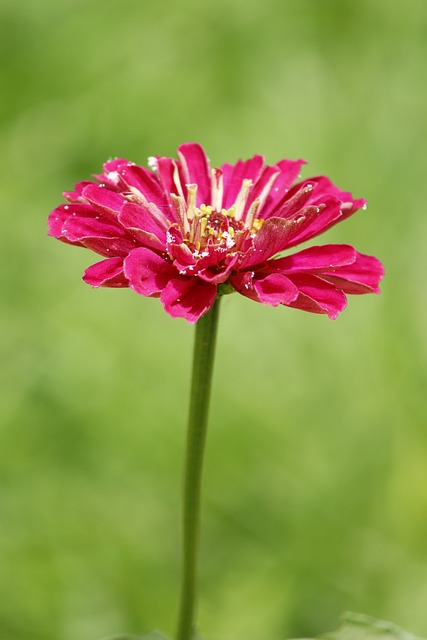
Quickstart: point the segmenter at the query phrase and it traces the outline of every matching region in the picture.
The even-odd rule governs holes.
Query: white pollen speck
[[[64,207],[65,210],[68,210],[69,208],[68,204],[67,206],[66,204]]]
[[[117,185],[119,181],[119,175],[117,171],[112,171],[108,173],[107,173],[106,177],[112,182]]]
[[[153,170],[153,171],[157,170],[158,163],[157,162],[157,158],[153,156],[149,156],[148,159],[148,164],[149,168]]]

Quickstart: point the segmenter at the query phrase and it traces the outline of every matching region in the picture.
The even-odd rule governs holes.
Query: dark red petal
[[[222,165],[224,191],[223,200],[223,208],[229,209],[234,204],[239,193],[244,179],[250,179],[255,183],[259,176],[264,165],[264,156],[257,155],[246,161],[239,160],[234,166],[227,163]]]
[[[351,294],[378,293],[381,291],[378,286],[384,275],[384,268],[380,261],[374,257],[361,254],[356,252],[356,259],[353,264],[336,268],[332,270],[325,270],[321,277],[327,280],[346,293]]]
[[[170,280],[162,292],[160,298],[167,313],[173,317],[180,317],[186,319],[189,323],[194,323],[211,308],[215,301],[217,289],[215,285],[205,282],[197,278],[178,277]]]
[[[312,273],[317,272],[325,273],[329,270],[346,265],[350,265],[354,263],[358,254],[355,249],[349,245],[332,245],[314,246],[283,258],[269,261],[269,268],[284,274],[308,271]]]
[[[178,147],[178,154],[181,162],[182,172],[186,184],[197,184],[197,189],[196,206],[200,208],[200,204],[211,205],[211,177],[209,163],[208,159],[201,145],[194,143],[186,143]]]
[[[129,253],[124,262],[124,273],[129,282],[129,286],[134,290],[141,295],[148,296],[159,295],[171,278],[176,277],[177,273],[176,269],[162,257],[147,248],[142,247],[135,249]]]
[[[110,287],[115,288],[128,287],[129,283],[124,275],[123,268],[123,258],[114,257],[101,261],[90,266],[85,272],[82,279],[88,284],[94,287]]]
[[[314,313],[327,314],[329,318],[336,319],[340,312],[346,307],[347,301],[345,294],[330,283],[317,276],[309,274],[289,274],[289,277],[299,290],[299,295],[297,299],[287,305],[291,307]]]

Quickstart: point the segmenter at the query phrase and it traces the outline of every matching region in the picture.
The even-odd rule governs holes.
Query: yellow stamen
[[[187,184],[187,216],[188,220],[192,220],[194,218],[196,207],[197,188],[197,184]]]
[[[237,221],[241,220],[248,197],[250,189],[252,185],[252,179],[244,179],[239,193],[236,199],[235,205],[235,214],[234,216]]]

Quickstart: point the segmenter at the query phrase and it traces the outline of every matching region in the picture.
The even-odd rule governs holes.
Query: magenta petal
[[[269,264],[270,268],[279,271],[284,274],[306,271],[323,273],[331,269],[353,264],[356,260],[357,254],[356,250],[349,245],[322,245],[308,248],[292,255],[273,260]]]
[[[325,198],[323,203],[319,205],[310,205],[300,212],[307,219],[297,228],[288,245],[289,248],[302,243],[324,232],[343,218],[340,203],[333,197],[329,198]],[[305,213],[310,209],[310,214]]]
[[[244,162],[240,160],[234,165],[226,164],[222,165],[224,192],[223,199],[223,207],[228,209],[234,204],[239,193],[244,179],[250,179],[254,183],[258,178],[264,165],[264,158],[260,155],[256,155],[251,159]]]
[[[332,270],[325,270],[321,276],[332,283],[338,288],[349,294],[380,293],[379,285],[384,275],[384,268],[380,261],[374,257],[361,254],[356,252],[356,259],[354,263],[347,266],[338,267]]]
[[[301,167],[306,162],[303,160],[294,161],[285,159],[278,162],[275,166],[280,172],[279,176],[276,179],[265,202],[260,211],[260,217],[265,219],[272,216],[279,202],[282,201],[284,196],[288,191],[293,183],[298,177]]]
[[[147,248],[137,248],[129,253],[124,262],[124,273],[129,282],[129,286],[134,290],[141,295],[148,296],[158,295],[165,287],[170,279],[177,276],[177,270],[168,262],[157,254]]]
[[[220,284],[226,282],[236,263],[240,260],[240,256],[237,254],[231,254],[222,259],[221,263],[217,266],[213,264],[214,268],[210,268],[205,261],[207,258],[203,258],[199,261],[198,268],[198,277],[213,284]],[[218,251],[216,252],[212,252],[211,259],[216,257],[218,260]]]
[[[299,292],[297,287],[291,280],[281,273],[273,273],[259,279],[254,278],[253,285],[255,290],[258,295],[260,302],[274,306],[281,304],[288,305],[298,297]]]
[[[110,190],[100,185],[97,185],[92,183],[83,189],[82,194],[87,201],[98,211],[103,214],[112,219],[116,219],[122,207],[127,202],[123,195]]]
[[[167,237],[167,244],[166,246],[168,253],[173,260],[174,264],[178,271],[183,272],[190,268],[192,271],[197,261],[189,247],[184,241],[183,235],[177,224],[168,228]]]
[[[90,185],[95,184],[91,181],[81,181],[75,185],[74,191],[64,191],[63,194],[64,198],[70,202],[74,203],[81,202],[85,202],[84,197],[83,199],[82,193],[83,189]]]
[[[117,288],[130,286],[124,275],[123,268],[123,258],[115,258],[117,257],[107,259],[92,265],[85,271],[83,279],[86,283],[94,287],[110,287]]]
[[[289,277],[299,290],[299,295],[297,299],[287,305],[291,307],[314,313],[327,314],[329,318],[336,319],[340,312],[346,307],[347,301],[345,294],[330,283],[317,276],[308,274],[293,274]]]
[[[119,173],[124,183],[130,188],[137,189],[147,202],[155,204],[158,209],[167,217],[170,216],[168,202],[168,198],[157,176],[145,168],[134,164],[129,163],[121,169]]]
[[[200,207],[201,204],[211,205],[211,179],[209,162],[201,145],[194,143],[185,143],[178,148],[178,152],[180,159],[184,178],[186,184],[197,184],[197,189],[196,206]]]
[[[215,301],[217,289],[216,286],[195,278],[178,277],[170,280],[162,292],[160,298],[167,313],[174,317],[180,317],[186,319],[189,323],[194,323],[211,308]]]
[[[289,238],[293,230],[294,222],[279,218],[270,218],[264,222],[260,230],[253,239],[253,247],[252,251],[248,251],[247,255],[243,260],[241,264],[241,268],[246,268],[263,262],[283,250],[288,246]]]
[[[48,235],[52,236],[67,243],[72,243],[64,235],[63,230],[65,222],[67,221],[72,214],[70,208],[71,207],[77,207],[81,210],[82,207],[84,207],[83,211],[85,211],[86,215],[93,215],[93,209],[88,205],[83,205],[79,204],[67,205],[63,204],[54,209],[50,214],[47,221],[48,227]]]
[[[181,183],[177,163],[170,158],[162,157],[157,157],[156,162],[157,172],[162,185],[169,202],[171,204],[170,194],[181,195],[181,197],[184,193],[183,185]],[[173,210],[172,206],[170,210],[174,220],[177,221],[177,217]]]
[[[118,217],[120,224],[145,246],[161,251],[165,251],[166,239],[165,226],[163,226],[162,221],[153,216],[149,205],[145,206],[131,203],[126,203],[122,209]]]

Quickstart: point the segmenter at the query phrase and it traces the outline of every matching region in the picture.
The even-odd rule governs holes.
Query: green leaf
[[[393,623],[377,619],[363,614],[347,613],[343,617],[343,624],[338,630],[319,636],[324,640],[421,640],[421,639],[401,629]]]

